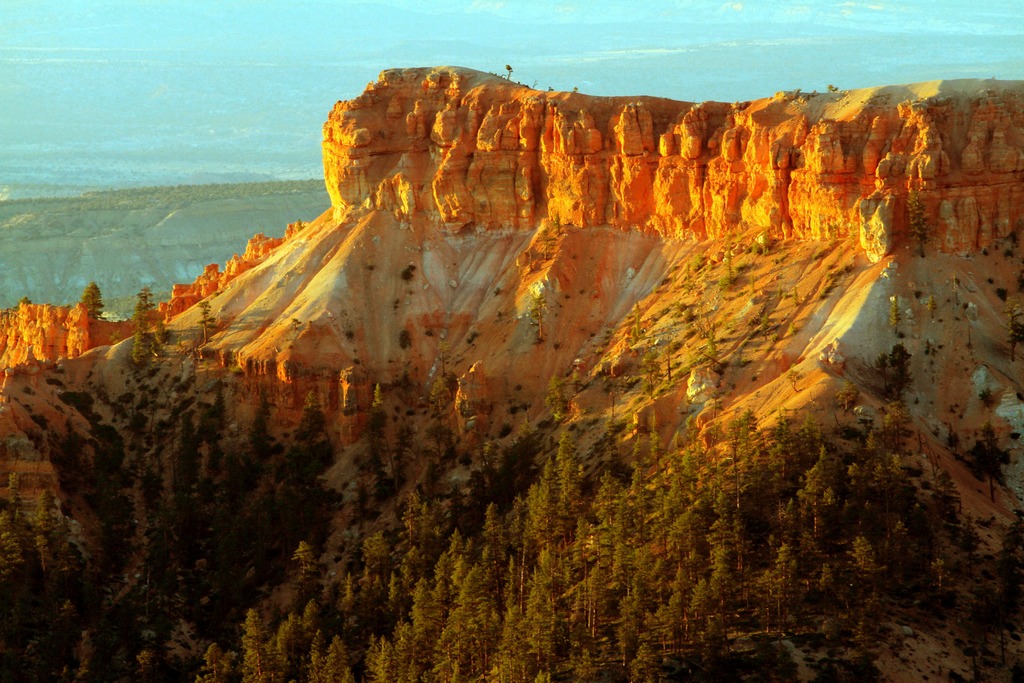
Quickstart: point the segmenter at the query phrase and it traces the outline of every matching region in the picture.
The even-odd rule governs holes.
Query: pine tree
[[[1001,474],[1000,465],[1005,453],[998,447],[998,438],[991,423],[986,421],[981,430],[980,436],[971,451],[976,469],[979,473],[988,478],[990,498],[994,503],[994,482]]]
[[[255,609],[249,609],[243,626],[242,643],[243,656],[242,667],[242,683],[270,683],[277,680],[277,674],[273,654],[266,642],[263,621]]]
[[[438,357],[441,364],[441,372],[439,375],[443,377],[447,375],[447,368],[446,366],[450,351],[450,346],[447,340],[441,340],[438,345]]]
[[[644,376],[645,380],[645,389],[653,400],[655,390],[661,380],[662,368],[660,355],[657,350],[652,348],[645,353],[641,361],[640,369]]]
[[[562,636],[563,619],[556,611],[556,599],[560,592],[556,583],[555,568],[555,556],[548,550],[543,550],[539,558],[530,583],[524,619],[527,646],[539,671],[549,671],[555,664]]]
[[[811,521],[811,535],[819,542],[826,543],[830,535],[838,531],[838,519],[839,507],[838,493],[845,474],[843,464],[839,457],[829,451],[823,445],[817,463],[804,474],[804,484],[797,495],[803,509],[802,514]]]
[[[320,608],[316,600],[311,598],[307,603],[305,607],[301,618],[302,628],[305,637],[311,643],[315,634],[320,628],[321,621],[320,616]]]
[[[635,304],[635,306],[631,314],[632,322],[630,329],[630,335],[629,340],[630,346],[635,346],[643,340],[642,315],[639,302]]]
[[[132,319],[133,333],[132,362],[138,367],[144,364],[156,353],[156,339],[153,331],[152,312],[155,307],[152,301],[152,293],[149,287],[143,287],[137,295],[137,300]]]
[[[338,636],[334,636],[329,646],[328,646],[324,669],[325,674],[324,683],[355,683],[355,679],[348,660],[348,652],[344,643]]]
[[[304,468],[316,470],[329,464],[333,454],[328,438],[326,423],[321,405],[315,392],[311,390],[307,395],[303,407],[300,422],[295,434],[305,451],[304,455],[309,461]]]
[[[357,613],[358,603],[356,589],[355,578],[350,572],[346,572],[342,580],[339,584],[339,597],[336,603],[336,608],[341,621],[342,637],[349,637],[353,634],[357,625]]]
[[[331,683],[332,679],[328,675],[326,664],[326,649],[323,632],[318,629],[312,639],[308,659],[308,666],[306,670],[309,683]]]
[[[837,392],[835,398],[837,406],[846,412],[850,412],[856,404],[859,398],[859,391],[856,386],[849,380],[844,380],[842,387]]]
[[[710,587],[715,596],[720,617],[723,625],[735,591],[738,586],[736,574],[736,544],[731,524],[729,530],[722,533],[711,549],[711,566]],[[723,522],[722,517],[715,523]],[[714,534],[714,524],[711,530]]]
[[[261,460],[269,457],[271,450],[271,437],[269,432],[270,406],[266,393],[260,391],[259,402],[250,429],[248,437],[249,446],[253,455]]]
[[[539,343],[544,340],[544,320],[547,309],[547,301],[542,289],[538,289],[531,294],[528,309],[528,314],[532,324],[537,325],[537,334],[536,341]]]
[[[153,354],[156,355],[158,348],[166,344],[169,338],[169,333],[162,317],[158,317],[153,325],[152,337],[153,341]]]
[[[481,554],[481,565],[485,573],[485,581],[495,604],[501,609],[504,590],[504,574],[508,559],[508,536],[506,528],[495,504],[491,501],[486,510],[482,534],[483,540]]]
[[[435,649],[440,639],[443,625],[443,618],[441,608],[427,579],[423,578],[418,581],[414,590],[412,606],[409,617],[411,621],[410,648],[409,654],[414,661],[419,663],[424,671],[428,662],[433,662],[435,655]]]
[[[159,662],[156,652],[151,648],[148,647],[141,650],[136,657],[136,673],[135,680],[144,683],[148,683],[154,680],[157,672]]]
[[[641,635],[644,629],[642,607],[637,593],[632,588],[623,598],[618,605],[619,621],[616,631],[616,638],[622,665],[626,666],[635,659],[641,640]]]
[[[459,675],[474,679],[488,671],[499,638],[498,613],[487,591],[482,570],[473,565],[458,582],[458,594],[438,643],[438,648],[441,654],[435,671],[441,674],[443,680],[450,677],[451,672],[458,671]]]
[[[517,604],[513,602],[507,609],[502,625],[502,635],[495,669],[499,672],[499,680],[511,683],[527,683],[532,680],[537,669],[534,663],[535,659],[531,657],[528,642],[528,629],[524,614]]]
[[[1007,323],[1007,335],[1011,350],[1011,362],[1015,360],[1015,348],[1017,344],[1024,341],[1024,311],[1022,311],[1020,303],[1016,298],[1012,298],[1007,301],[1004,309]]]
[[[641,644],[629,665],[630,677],[630,683],[655,683],[662,680],[661,671],[661,662],[654,650],[648,643]]]
[[[925,216],[924,208],[919,195],[916,191],[911,191],[908,195],[907,201],[908,213],[909,217],[908,224],[910,234],[917,240],[921,258],[925,257],[925,245],[929,238],[929,227],[928,222]]]
[[[280,671],[282,680],[293,680],[298,678],[310,651],[313,636],[308,636],[304,630],[301,615],[292,611],[279,625],[272,641],[272,649],[276,660],[280,665]]]
[[[551,411],[552,417],[556,422],[563,422],[568,415],[570,407],[570,401],[565,397],[566,383],[564,378],[557,376],[553,376],[549,382],[547,393],[545,399],[545,406]]]
[[[862,535],[858,535],[854,540],[850,553],[856,575],[860,583],[856,588],[871,595],[875,594],[875,580],[880,571],[880,567],[878,566],[874,549],[870,541]]]
[[[891,381],[892,398],[899,399],[903,392],[911,382],[911,376],[909,364],[912,356],[902,343],[897,343],[892,347],[887,359],[887,365],[892,370]]]
[[[198,480],[201,456],[199,452],[200,442],[194,427],[191,410],[185,410],[180,417],[179,442],[172,464],[172,485],[175,491],[187,494]]]
[[[399,680],[398,671],[398,663],[394,646],[386,638],[371,638],[370,645],[365,655],[366,679],[369,683],[390,683]]]
[[[689,608],[693,586],[687,574],[681,566],[676,573],[675,578],[671,586],[671,595],[661,615],[668,624],[671,637],[671,645],[673,649],[679,649],[689,634],[689,624],[691,616]]]
[[[716,597],[709,582],[705,578],[701,578],[694,587],[691,596],[689,611],[693,616],[698,631],[697,635],[703,636],[707,632],[715,610]]]
[[[883,393],[887,396],[889,396],[891,391],[888,374],[889,360],[889,355],[882,351],[876,358],[873,367],[876,372],[882,379]]]
[[[299,578],[297,589],[300,599],[309,599],[315,591],[320,575],[320,566],[312,546],[307,541],[301,541],[294,552],[292,558],[298,564]]]
[[[325,646],[323,633],[318,629],[312,640],[309,657],[309,665],[307,671],[307,679],[309,683],[356,683],[349,662],[348,650],[343,640],[337,634],[333,637],[329,645]]]
[[[419,580],[428,576],[442,550],[439,511],[436,506],[423,499],[418,491],[414,490],[406,500],[406,507],[402,517],[405,544],[407,549],[402,559],[400,571],[405,585],[411,589]]]
[[[429,398],[430,404],[432,408],[434,416],[438,417],[442,415],[451,397],[449,392],[447,383],[444,376],[439,374],[432,383]]]
[[[234,678],[234,669],[231,656],[224,652],[215,642],[208,647],[204,656],[204,662],[196,678],[194,683],[230,683]]]
[[[24,552],[19,539],[19,535],[14,516],[11,512],[6,510],[0,513],[0,584],[1,592],[12,592],[13,584],[25,562]]]
[[[889,322],[894,331],[898,332],[899,325],[902,320],[902,315],[900,309],[900,300],[898,295],[894,295],[890,297]]]
[[[211,305],[208,300],[204,300],[199,303],[200,317],[200,325],[203,337],[203,344],[207,343],[210,337],[216,328],[216,320],[211,313]]]
[[[381,470],[383,459],[388,449],[385,431],[387,424],[387,416],[384,404],[382,388],[379,383],[375,385],[368,423],[368,432],[370,444],[370,456],[375,465]]]
[[[788,624],[790,605],[795,602],[794,594],[798,576],[796,556],[788,544],[783,543],[778,550],[774,564],[769,573],[769,589],[776,602],[776,622],[780,630],[785,630]]]
[[[8,476],[8,504],[10,509],[16,518],[20,516],[21,510],[21,496],[20,475],[16,472],[11,472]]]
[[[101,319],[104,305],[99,287],[93,280],[84,289],[81,297],[80,302],[86,309],[89,318],[97,320]]]
[[[554,458],[549,458],[545,463],[544,468],[538,481],[527,491],[523,539],[524,545],[535,552],[551,547],[561,538],[558,509],[558,487],[556,463]]]
[[[52,538],[56,527],[53,516],[54,504],[54,494],[45,489],[38,495],[36,509],[32,521],[33,541],[41,568],[45,574],[50,568],[55,544]]]
[[[392,571],[391,552],[392,546],[382,532],[377,532],[364,540],[362,548],[363,574],[359,582],[362,588],[358,595],[358,615],[362,623],[374,625],[386,623],[388,616],[382,608],[387,602],[389,581]]]
[[[581,509],[582,491],[582,468],[577,457],[576,444],[572,434],[567,431],[561,436],[555,459],[555,467],[557,479],[557,510],[559,531],[562,535],[564,544],[571,544],[571,535],[576,527]]]

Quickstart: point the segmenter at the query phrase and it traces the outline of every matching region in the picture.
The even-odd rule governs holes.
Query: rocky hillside
[[[1016,588],[1024,558],[1019,525],[1024,400],[1018,351],[1022,260],[1018,245],[1024,186],[1023,83],[945,82],[823,94],[781,93],[770,100],[729,105],[539,92],[487,74],[441,68],[385,72],[357,98],[336,105],[324,127],[324,171],[333,209],[277,238],[256,236],[242,255],[182,286],[149,319],[166,322],[166,344],[143,322],[126,341],[72,358],[8,370],[0,416],[4,436],[0,473],[16,472],[3,522],[15,531],[18,504],[68,529],[51,537],[77,549],[85,583],[45,595],[47,555],[26,545],[1,581],[22,580],[18,605],[65,599],[82,617],[86,635],[44,627],[12,610],[5,651],[16,654],[30,631],[40,633],[39,676],[71,664],[111,676],[251,676],[258,670],[308,680],[452,680],[461,676],[491,680],[740,680],[1007,678],[1022,657]]]

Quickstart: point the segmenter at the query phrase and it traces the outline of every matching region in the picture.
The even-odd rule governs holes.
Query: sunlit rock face
[[[931,244],[951,252],[976,250],[1024,224],[1024,102],[1017,85],[1002,87],[991,81],[953,81],[822,94],[780,93],[770,99],[741,103],[691,103],[644,97],[612,98],[537,91],[498,77],[460,68],[387,70],[357,98],[336,104],[323,128],[325,179],[337,217],[362,204],[386,210],[405,221],[420,215],[451,230],[529,230],[542,219],[584,227],[607,225],[680,239],[705,239],[758,227],[774,238],[856,237],[871,260],[881,259],[907,230],[907,193],[918,192],[932,227]]]
[[[0,367],[7,368],[52,362],[62,358],[74,358],[95,347],[108,344],[131,334],[131,323],[96,320],[89,318],[85,306],[80,304],[73,306],[57,306],[46,304],[21,303],[17,308],[0,310]]]

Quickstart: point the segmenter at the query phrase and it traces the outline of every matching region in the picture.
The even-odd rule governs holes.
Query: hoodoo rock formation
[[[458,68],[387,70],[357,98],[337,103],[324,127],[324,163],[327,186],[338,220],[355,206],[374,206],[404,221],[430,220],[453,230],[533,230],[540,219],[583,227],[606,225],[698,241],[758,228],[777,238],[825,238],[854,233],[871,260],[878,261],[906,230],[907,194],[916,191],[934,225],[933,244],[949,252],[973,251],[1003,236],[1024,221],[1024,95],[1016,90],[978,87],[967,97],[948,84],[935,83],[832,93],[779,92],[774,98],[743,103],[687,103],[647,97],[615,98],[537,91],[494,76]]]
[[[236,253],[227,261],[224,271],[220,270],[219,264],[209,264],[192,284],[177,284],[172,288],[171,297],[167,302],[160,302],[159,313],[168,320],[224,287],[227,283],[264,260],[272,251],[292,238],[305,226],[303,222],[288,224],[283,238],[268,238],[262,233],[253,236],[248,242],[245,250],[241,256]]]
[[[95,347],[107,345],[131,335],[129,323],[89,319],[85,306],[81,304],[69,307],[44,304],[21,303],[17,308],[0,310],[0,368],[10,368],[32,362],[52,362],[62,358],[74,358]]]

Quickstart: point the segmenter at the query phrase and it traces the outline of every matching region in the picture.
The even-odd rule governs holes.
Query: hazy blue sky
[[[843,88],[957,77],[1024,79],[1024,1],[969,3],[964,0],[850,1],[611,2],[568,0],[490,0],[339,2],[62,0],[0,0],[0,193],[25,194],[27,185],[99,186],[319,175],[319,127],[334,101],[354,96],[385,67],[454,64],[498,72],[511,63],[520,82],[599,94],[653,94],[687,100],[740,100],[766,96],[784,88],[823,89],[831,83]]]

